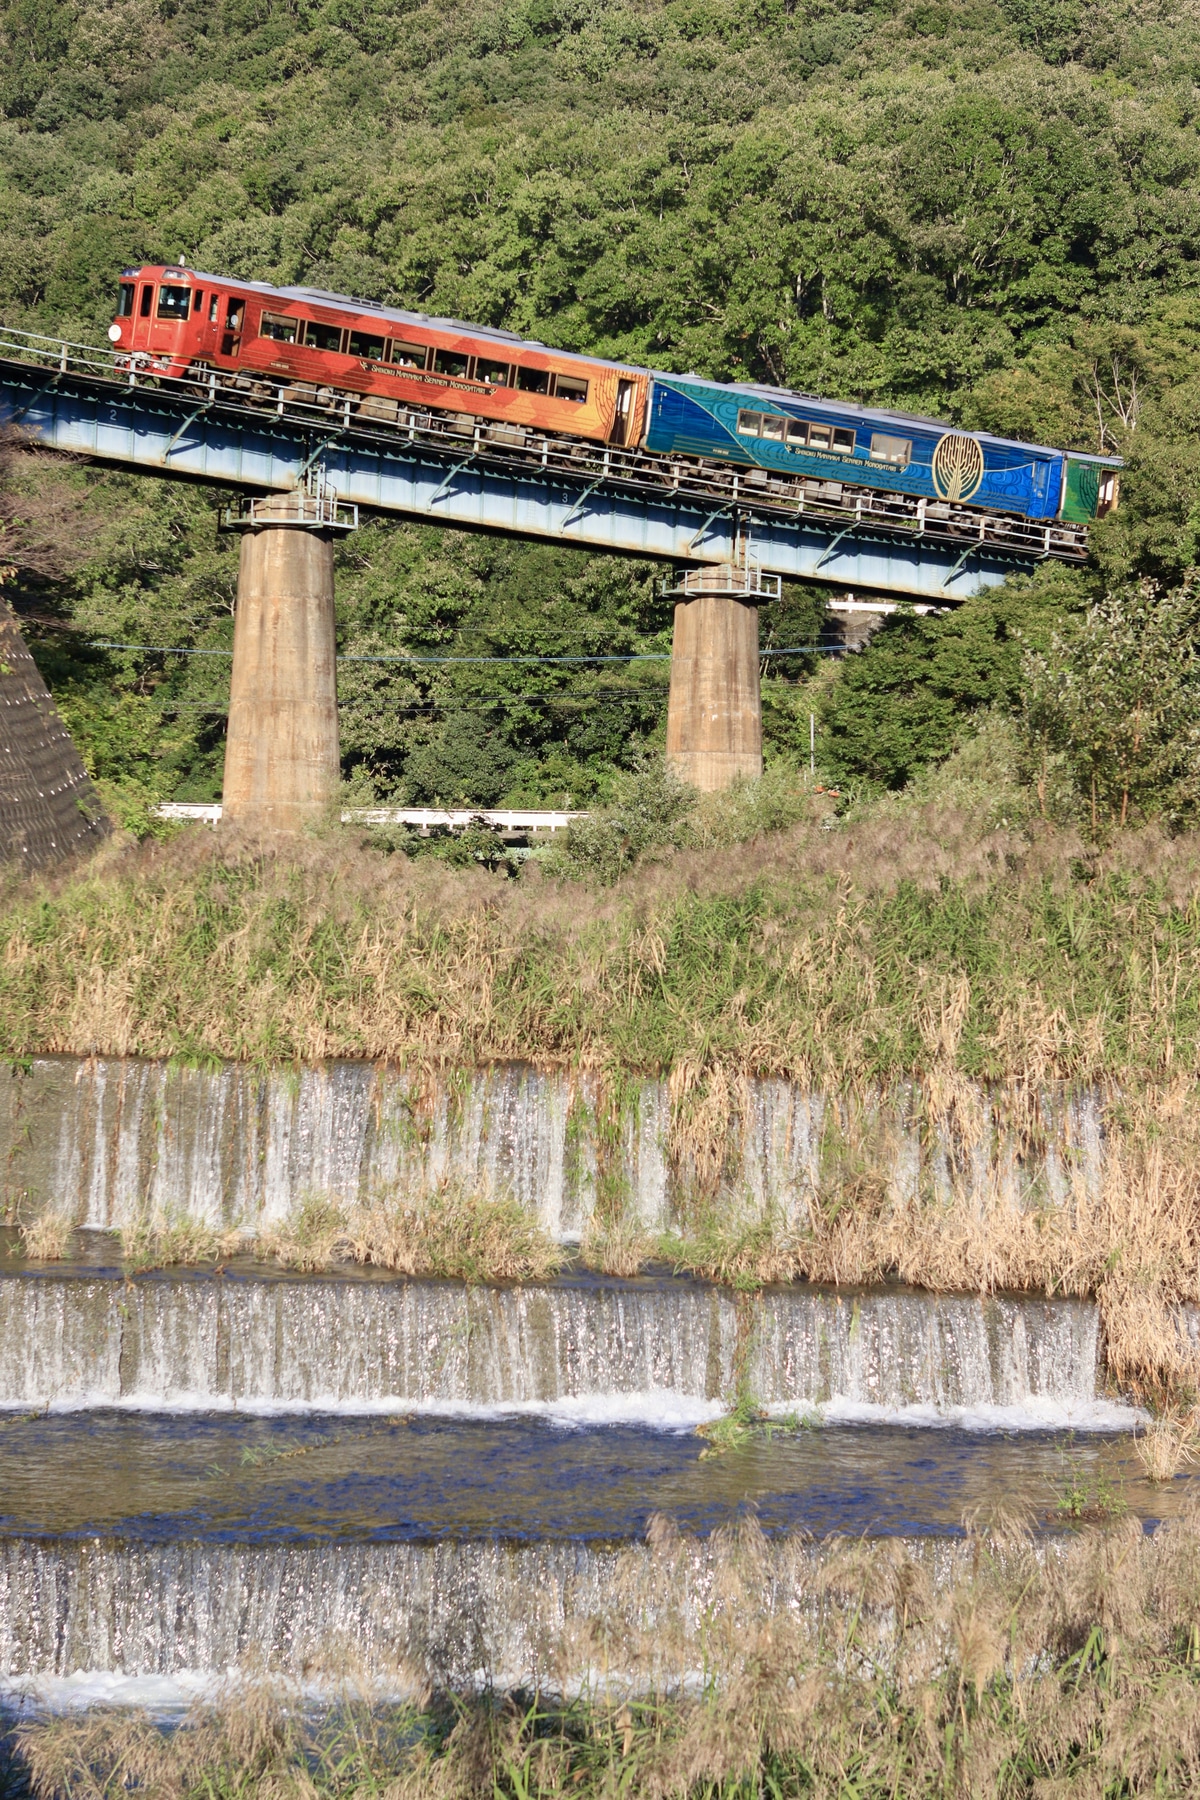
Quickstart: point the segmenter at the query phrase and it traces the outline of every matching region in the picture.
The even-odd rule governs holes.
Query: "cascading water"
[[[695,1622],[714,1593],[714,1557],[709,1545],[688,1545],[666,1570],[646,1551],[627,1552],[567,1543],[526,1548],[495,1543],[367,1546],[258,1548],[185,1544],[166,1550],[106,1543],[54,1546],[19,1540],[0,1544],[0,1679],[63,1677],[78,1671],[111,1671],[130,1678],[263,1668],[316,1684],[363,1675],[404,1690],[421,1676],[452,1687],[550,1685],[564,1678],[571,1634],[580,1633],[575,1665],[599,1673],[585,1628],[601,1620],[611,1633],[610,1665],[619,1682],[622,1650],[648,1631],[669,1597]],[[962,1543],[935,1540],[908,1549],[936,1578],[963,1564]],[[805,1598],[807,1551],[782,1552],[779,1604],[798,1604]]]
[[[1015,1423],[1115,1423],[1120,1416],[1100,1393],[1097,1311],[1086,1302],[935,1296],[901,1290],[853,1295],[796,1287],[745,1296],[681,1279],[562,1279],[548,1284],[500,1287],[346,1277],[304,1279],[158,1275],[135,1278],[11,1274],[0,1279],[0,1405],[345,1410],[545,1408],[580,1417],[639,1417],[669,1424],[708,1416],[739,1389],[776,1411],[824,1408],[832,1418],[907,1416]]]
[[[350,1063],[266,1073],[233,1063],[213,1072],[131,1060],[37,1058],[24,1068],[0,1068],[0,1177],[9,1214],[54,1210],[95,1229],[117,1226],[155,1210],[252,1227],[287,1213],[308,1193],[352,1201],[395,1182],[416,1190],[446,1174],[516,1196],[552,1234],[568,1239],[583,1232],[594,1206],[602,1169],[606,1191],[624,1194],[627,1213],[649,1229],[666,1227],[685,1209],[695,1176],[687,1130],[674,1131],[667,1082],[646,1079],[607,1101],[598,1077],[510,1064],[437,1077]],[[1046,1094],[1039,1143],[1019,1145],[982,1088],[968,1140],[937,1117],[921,1115],[918,1095],[907,1092],[850,1104],[776,1080],[746,1080],[732,1097],[720,1150],[719,1189],[730,1202],[797,1222],[818,1194],[840,1141],[866,1145],[877,1173],[897,1196],[956,1188],[970,1196],[1062,1198],[1076,1181],[1095,1189],[1103,1162],[1098,1097]]]
[[[476,1287],[345,1273],[303,1279],[235,1263],[227,1272],[124,1274],[97,1266],[31,1270],[10,1262],[0,1276],[0,1678],[7,1681],[185,1679],[260,1663],[304,1681],[356,1670],[403,1687],[414,1671],[449,1684],[552,1679],[574,1635],[593,1643],[597,1621],[618,1649],[654,1627],[669,1592],[695,1623],[720,1590],[710,1541],[686,1541],[669,1567],[645,1544],[620,1552],[658,1507],[705,1533],[751,1504],[771,1532],[777,1604],[822,1604],[801,1530],[910,1533],[935,1579],[955,1565],[962,1509],[1002,1491],[1041,1507],[1061,1455],[1057,1439],[1025,1428],[1129,1423],[1103,1393],[1097,1310],[1086,1302],[795,1287],[744,1295],[682,1279],[569,1276],[536,1285]],[[52,1211],[99,1230],[157,1213],[255,1229],[314,1194],[352,1203],[392,1184],[414,1194],[445,1176],[518,1199],[547,1231],[569,1242],[586,1229],[599,1195],[621,1197],[626,1218],[656,1230],[687,1217],[705,1147],[673,1113],[667,1083],[648,1080],[608,1097],[597,1078],[513,1065],[441,1077],[346,1063],[302,1071],[194,1070],[136,1061],[47,1058],[0,1072],[0,1159],[8,1219]],[[1096,1100],[1046,1097],[1039,1145],[1019,1144],[981,1089],[969,1131],[951,1130],[911,1093],[848,1104],[776,1080],[741,1083],[707,1192],[729,1207],[802,1223],[848,1144],[865,1145],[890,1192],[1052,1198],[1099,1182],[1103,1149]],[[704,1440],[678,1433],[723,1411],[736,1396],[778,1415],[823,1413],[825,1427],[710,1461]],[[1129,1447],[1092,1436],[1086,1454],[1125,1469]],[[960,1431],[1002,1425],[1012,1437]]]

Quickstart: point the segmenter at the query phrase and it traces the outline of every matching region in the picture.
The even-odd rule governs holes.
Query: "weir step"
[[[774,1411],[818,1412],[827,1420],[954,1421],[986,1427],[1128,1427],[1138,1415],[1104,1390],[1097,1308],[1088,1302],[1016,1296],[931,1295],[914,1290],[829,1290],[801,1284],[744,1294],[675,1276],[620,1279],[581,1272],[548,1282],[489,1286],[351,1273],[302,1278],[254,1264],[130,1276],[119,1267],[20,1265],[0,1264],[0,1407],[130,1407],[265,1410],[523,1409],[575,1420],[639,1420],[667,1427],[699,1423],[730,1406],[740,1392]]]

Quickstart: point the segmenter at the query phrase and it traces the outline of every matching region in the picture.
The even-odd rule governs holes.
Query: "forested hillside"
[[[1168,792],[1172,819],[1194,810],[1190,644],[1200,493],[1200,6],[1141,0],[886,0],[862,6],[759,0],[424,0],[223,0],[15,0],[0,10],[0,305],[6,322],[95,341],[111,315],[115,273],[124,263],[183,255],[200,268],[337,289],[514,329],[555,344],[718,377],[753,378],[940,415],[976,427],[1126,455],[1122,509],[1098,530],[1095,566],[1082,576],[1051,570],[941,622],[897,618],[859,660],[821,671],[814,655],[782,664],[768,690],[768,752],[782,756],[807,743],[808,710],[819,712],[825,767],[842,780],[901,786],[991,707],[1018,715],[1031,770],[1057,758],[1091,808],[1126,813]],[[97,775],[136,794],[206,797],[219,781],[225,661],[87,649],[90,639],[222,649],[230,643],[234,552],[215,532],[219,495],[17,460],[12,543],[48,542],[17,595],[37,651]],[[449,799],[587,800],[662,727],[666,663],[601,675],[485,666],[413,680],[379,664],[342,665],[344,760],[360,792]],[[648,565],[418,529],[372,527],[345,548],[339,590],[342,652],[515,654],[667,647],[669,616]],[[1144,704],[1158,761],[1138,788],[1124,747],[1093,748],[1113,720]],[[775,645],[818,642],[822,598],[796,590],[763,624]],[[1115,673],[1096,645],[1125,642]],[[1067,674],[1092,669],[1083,697]]]

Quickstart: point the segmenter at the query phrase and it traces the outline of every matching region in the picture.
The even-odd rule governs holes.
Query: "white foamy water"
[[[1101,1392],[1097,1311],[1090,1303],[876,1291],[856,1297],[799,1287],[748,1297],[680,1280],[472,1288],[450,1283],[152,1277],[128,1283],[103,1276],[0,1278],[0,1407],[66,1410],[110,1405],[140,1410],[385,1413],[419,1410],[478,1417],[524,1411],[579,1424],[629,1420],[682,1429],[717,1414],[740,1386],[760,1404],[781,1411],[821,1411],[831,1419],[943,1420],[982,1429],[1047,1426],[1114,1429],[1132,1419]]]
[[[955,1428],[980,1433],[1043,1431],[1126,1432],[1146,1422],[1149,1416],[1144,1410],[1128,1405],[1099,1399],[1084,1403],[1063,1404],[1050,1399],[1032,1399],[1020,1406],[981,1405],[952,1407],[943,1411],[929,1405],[912,1404],[898,1407],[872,1405],[836,1397],[816,1410],[815,1418],[822,1424],[901,1425],[916,1428]]]

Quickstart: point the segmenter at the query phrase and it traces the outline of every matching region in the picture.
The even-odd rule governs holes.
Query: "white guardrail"
[[[579,812],[496,809],[428,809],[385,807],[344,809],[340,815],[342,822],[376,826],[406,825],[416,828],[423,837],[436,830],[459,831],[479,822],[506,834],[518,835],[564,829],[574,820],[585,815]],[[218,803],[162,803],[153,809],[154,815],[165,820],[201,823],[214,826],[221,820],[222,806]]]

